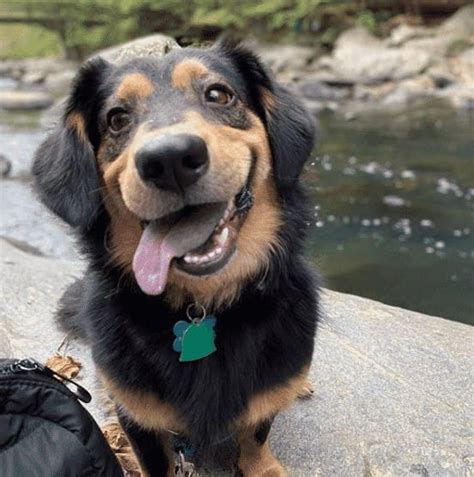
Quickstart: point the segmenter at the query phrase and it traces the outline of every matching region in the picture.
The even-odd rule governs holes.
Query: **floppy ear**
[[[282,86],[274,85],[273,91],[266,93],[265,106],[267,117],[267,125],[274,162],[274,174],[277,185],[283,188],[292,186],[297,180],[302,170],[304,164],[312,152],[315,142],[315,123],[307,111],[295,96]]]
[[[291,186],[297,181],[305,162],[309,157],[314,146],[316,133],[314,120],[295,95],[286,88],[276,83],[270,74],[256,56],[238,42],[228,38],[223,38],[215,45],[232,61],[246,81],[250,97],[260,116],[265,121],[269,138],[273,159],[274,179],[281,190]]]
[[[101,185],[95,159],[94,143],[97,143],[99,135],[96,114],[101,102],[100,87],[109,64],[99,58],[86,63],[75,79],[62,121],[55,130],[40,146],[36,152],[32,169],[36,188],[43,203],[54,213],[70,225],[82,229],[89,229],[97,217],[101,208],[101,201],[99,189]]]

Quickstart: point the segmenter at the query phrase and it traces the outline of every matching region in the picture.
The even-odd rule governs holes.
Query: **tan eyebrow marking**
[[[182,90],[186,89],[191,83],[193,79],[203,76],[208,74],[208,70],[203,64],[196,60],[185,60],[174,67],[172,74],[172,85],[176,88]]]
[[[118,98],[124,100],[134,98],[145,98],[149,96],[153,93],[155,89],[153,84],[149,78],[145,75],[141,73],[132,73],[125,76],[119,86],[117,90],[117,94]]]

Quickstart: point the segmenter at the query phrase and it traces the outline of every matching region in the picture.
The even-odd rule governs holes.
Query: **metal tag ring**
[[[201,322],[206,316],[206,310],[204,306],[198,303],[193,303],[189,304],[186,310],[186,315],[188,319],[192,322],[197,324]],[[191,312],[195,307],[199,307],[201,309],[202,315],[203,316],[191,316]]]

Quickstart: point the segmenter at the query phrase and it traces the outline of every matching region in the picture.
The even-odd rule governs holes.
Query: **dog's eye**
[[[117,132],[123,129],[130,124],[131,120],[130,114],[122,108],[112,108],[107,115],[107,119],[109,127],[112,131]]]
[[[231,104],[234,100],[235,96],[229,91],[225,88],[221,86],[213,86],[207,90],[205,94],[205,100],[210,103],[213,103],[222,106],[226,106]]]

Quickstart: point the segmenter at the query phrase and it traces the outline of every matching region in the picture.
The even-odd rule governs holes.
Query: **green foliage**
[[[159,32],[194,41],[212,37],[221,30],[233,30],[245,35],[252,34],[266,38],[291,37],[292,41],[302,41],[330,45],[337,34],[344,28],[356,22],[373,32],[377,32],[380,22],[386,20],[388,15],[400,13],[393,5],[405,3],[380,0],[378,9],[368,9],[372,2],[346,0],[112,0],[0,0],[0,17],[22,18],[34,28],[43,28],[57,33],[62,45],[69,56],[84,57],[94,50],[154,32]],[[57,50],[56,44],[38,40],[30,41],[31,51],[16,50],[27,56],[39,54],[38,45],[45,45],[51,52]]]
[[[357,19],[357,23],[359,23],[362,27],[366,28],[369,32],[374,33],[376,32],[377,26],[377,22],[373,12],[372,12],[368,10],[363,10],[358,14]]]
[[[47,55],[60,55],[62,51],[60,40],[58,36],[55,32],[46,30],[45,28],[17,23],[0,25],[0,59],[5,59],[9,58],[13,59],[33,57],[39,57]]]

